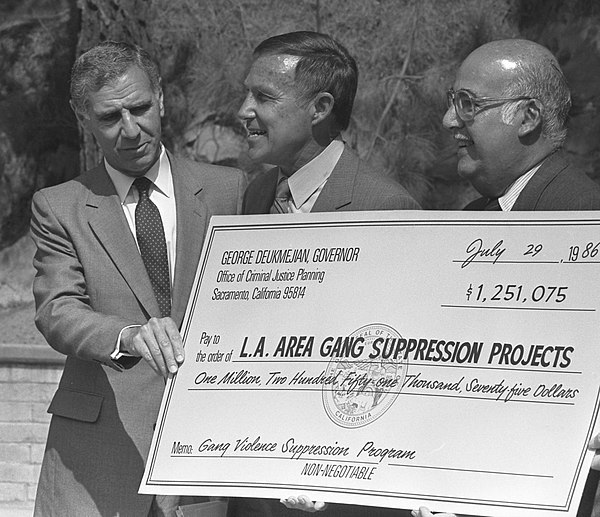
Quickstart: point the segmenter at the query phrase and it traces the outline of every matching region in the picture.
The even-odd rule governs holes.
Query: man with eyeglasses
[[[453,88],[448,91],[448,108],[443,119],[443,126],[452,132],[458,146],[458,174],[469,181],[482,197],[467,205],[466,210],[600,210],[600,187],[569,162],[561,149],[566,137],[566,120],[571,105],[570,94],[566,81],[556,59],[548,49],[531,41],[515,39],[495,41],[483,45],[471,53],[459,68]]]
[[[467,206],[467,210],[585,210],[600,209],[600,188],[581,171],[569,164],[561,149],[566,136],[565,122],[571,105],[570,94],[565,79],[555,58],[548,49],[531,41],[521,40],[503,40],[485,44],[470,54],[460,67],[453,88],[448,91],[448,109],[443,120],[444,127],[451,130],[458,145],[458,174],[470,181],[476,190],[483,196]],[[591,513],[596,482],[595,473],[590,475],[577,517],[587,517]],[[457,517],[449,513],[432,513],[426,506],[410,512],[413,517]],[[589,447],[596,448],[600,447],[600,436],[596,436]],[[592,468],[600,470],[600,456],[596,455]],[[406,515],[406,511],[396,510],[395,516]],[[363,515],[371,515],[366,508]]]
[[[474,50],[460,66],[452,89],[448,90],[448,108],[443,119],[443,126],[451,131],[458,145],[458,174],[469,181],[482,196],[466,206],[465,210],[537,211],[548,210],[600,210],[600,187],[582,171],[569,163],[562,148],[566,137],[566,121],[571,105],[570,91],[556,58],[547,48],[528,40],[514,39],[489,42]],[[577,517],[589,516],[592,512],[600,465],[600,456],[597,455],[592,466],[594,470],[588,478]],[[428,517],[432,515],[427,509],[421,508],[414,517]],[[590,448],[599,448],[600,435],[591,440]],[[446,517],[452,514],[439,514],[435,517]]]

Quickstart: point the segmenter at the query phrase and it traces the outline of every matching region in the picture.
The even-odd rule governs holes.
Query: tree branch
[[[415,36],[418,23],[419,14],[418,3],[416,3],[414,8],[413,21],[413,27],[411,32],[409,44],[406,56],[404,60],[403,65],[391,95],[380,117],[370,146],[366,156],[366,160],[369,159],[374,149],[378,139],[382,138],[381,131],[385,120],[397,96],[401,85],[404,80],[407,79],[406,72],[410,59],[414,44]]]

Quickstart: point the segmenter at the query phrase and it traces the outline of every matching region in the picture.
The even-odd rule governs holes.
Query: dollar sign
[[[466,296],[468,301],[470,300],[470,296],[471,296],[473,291],[472,286],[472,284],[470,284],[466,292]]]

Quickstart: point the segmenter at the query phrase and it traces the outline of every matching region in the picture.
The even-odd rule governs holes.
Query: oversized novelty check
[[[600,213],[527,213],[399,212],[213,217],[182,328],[187,360],[167,385],[141,489],[145,493],[281,498],[302,493],[315,500],[411,509],[424,504],[433,510],[510,517],[575,515],[593,453],[586,448],[594,433],[600,398]]]

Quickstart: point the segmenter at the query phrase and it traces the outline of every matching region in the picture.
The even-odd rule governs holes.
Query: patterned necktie
[[[284,179],[280,181],[277,187],[274,201],[270,209],[270,214],[286,213],[291,213],[290,204],[291,194],[290,189],[288,183],[288,178],[284,178]]]
[[[170,277],[165,236],[161,217],[158,209],[149,197],[149,192],[152,182],[144,176],[133,181],[139,193],[139,199],[135,211],[135,219],[137,240],[141,255],[153,288],[162,316],[169,316],[171,311]]]
[[[485,211],[501,211],[501,208],[499,203],[498,198],[489,198],[488,202],[484,208]]]

